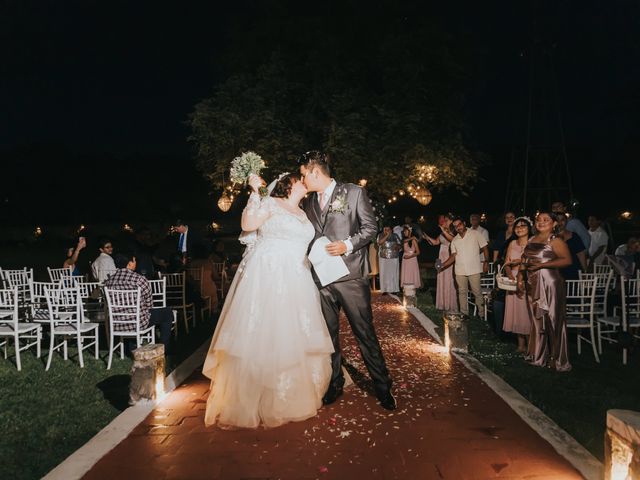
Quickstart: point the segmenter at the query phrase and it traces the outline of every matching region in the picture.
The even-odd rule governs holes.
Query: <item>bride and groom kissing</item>
[[[284,174],[271,184],[269,196],[262,197],[257,193],[264,183],[259,176],[249,178],[252,191],[241,219],[243,231],[256,232],[255,241],[247,250],[230,288],[203,368],[203,374],[212,380],[205,416],[205,424],[231,428],[273,427],[292,421],[299,421],[315,416],[320,406],[333,403],[342,395],[345,382],[339,336],[339,312],[344,310],[375,388],[376,395],[383,409],[394,410],[397,405],[391,391],[391,381],[373,324],[367,265],[368,246],[377,233],[375,216],[365,190],[353,184],[336,182],[331,176],[331,161],[327,154],[312,150],[299,158],[299,173]],[[332,256],[340,256],[349,271],[345,276],[323,286],[307,257],[310,248],[319,237],[328,237],[326,252]]]

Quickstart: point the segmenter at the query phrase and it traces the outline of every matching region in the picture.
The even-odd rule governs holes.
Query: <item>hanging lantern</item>
[[[222,211],[225,212],[229,211],[232,205],[233,201],[233,195],[229,196],[225,193],[223,193],[221,197],[219,199],[217,203],[218,208]]]
[[[424,206],[428,205],[431,201],[432,199],[432,195],[430,191],[426,189],[425,189],[423,190],[422,190],[414,197],[420,204]]]

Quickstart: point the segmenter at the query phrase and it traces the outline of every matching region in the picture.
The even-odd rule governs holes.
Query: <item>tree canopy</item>
[[[357,8],[358,2],[335,4],[325,12],[311,15],[304,11],[270,12],[269,22],[248,19],[247,24],[231,26],[233,50],[229,52],[228,78],[214,88],[212,95],[197,104],[189,118],[192,142],[200,169],[216,188],[228,181],[229,162],[243,151],[254,150],[264,158],[270,170],[265,175],[267,179],[282,171],[295,169],[295,160],[304,150],[319,149],[329,151],[337,158],[335,175],[348,182],[366,178],[369,190],[384,195],[390,195],[409,186],[438,189],[452,187],[464,192],[472,188],[478,172],[478,161],[468,146],[467,129],[464,118],[464,93],[472,66],[471,52],[438,24],[426,11],[398,6],[374,4],[364,13]]]

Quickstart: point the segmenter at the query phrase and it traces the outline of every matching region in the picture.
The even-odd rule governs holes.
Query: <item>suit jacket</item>
[[[314,241],[321,236],[326,236],[330,241],[350,240],[353,246],[351,254],[342,257],[349,271],[348,275],[338,280],[339,282],[366,277],[369,273],[368,250],[368,245],[376,236],[378,230],[374,212],[366,191],[362,188],[354,184],[337,182],[329,202],[325,206],[324,210],[320,210],[317,193],[310,194],[302,201],[302,207],[315,229]],[[318,281],[314,271],[314,280]]]

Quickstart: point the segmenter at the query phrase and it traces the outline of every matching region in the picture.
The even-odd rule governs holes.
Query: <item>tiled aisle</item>
[[[228,431],[203,426],[203,416],[209,383],[198,371],[163,401],[131,435],[95,465],[84,479],[182,479],[418,479],[581,479],[578,472],[533,431],[490,389],[429,337],[415,319],[389,297],[375,296],[373,308],[377,331],[394,381],[399,408],[393,413],[379,407],[374,397],[357,386],[350,387],[337,403],[321,410],[316,418],[271,429]],[[349,328],[345,320],[343,324],[344,351],[351,365],[359,372],[365,372]],[[357,384],[363,382],[354,374]]]

